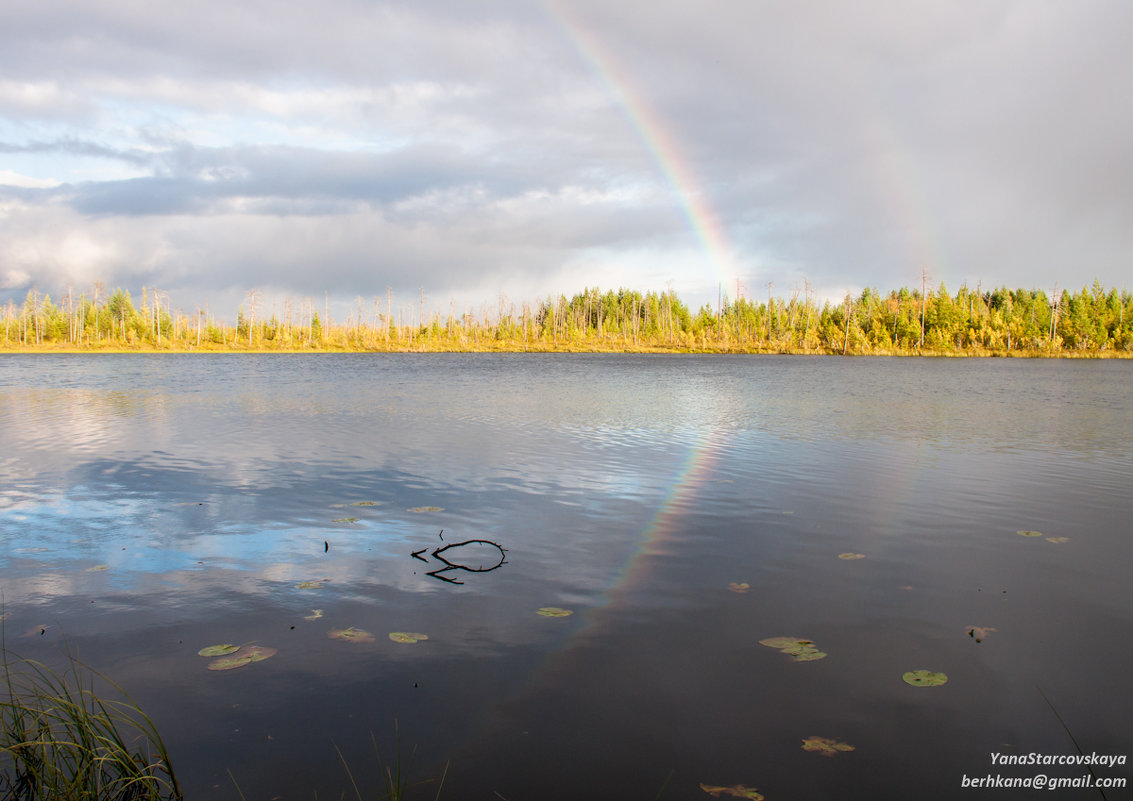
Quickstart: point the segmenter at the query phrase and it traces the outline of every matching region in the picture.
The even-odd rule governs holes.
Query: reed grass
[[[2,689],[7,693],[0,701],[0,798],[9,801],[178,801],[183,797],[164,744],[153,723],[121,687],[68,653],[68,667],[60,673],[37,661],[14,656],[0,646],[0,670],[3,674]]]

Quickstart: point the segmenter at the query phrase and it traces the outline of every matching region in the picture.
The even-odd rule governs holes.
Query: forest
[[[260,309],[260,292],[250,291],[236,313],[236,324],[226,323],[202,308],[189,314],[175,307],[167,294],[144,287],[137,302],[121,287],[108,293],[99,284],[76,297],[70,288],[60,301],[32,289],[21,306],[11,300],[0,309],[3,318],[0,351],[265,351],[624,351],[840,354],[844,355],[1133,356],[1133,293],[1103,287],[1097,280],[1075,292],[998,288],[989,292],[964,286],[952,294],[946,287],[892,290],[884,294],[869,288],[838,303],[817,300],[797,289],[788,297],[721,297],[716,307],[705,305],[694,312],[672,292],[585,289],[569,298],[563,295],[517,306],[501,295],[497,303],[474,312],[425,313],[424,302],[395,310],[390,293],[371,302],[356,298],[356,310],[336,321],[311,298]]]

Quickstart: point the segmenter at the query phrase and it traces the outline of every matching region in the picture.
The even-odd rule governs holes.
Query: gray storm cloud
[[[714,297],[725,277],[784,293],[805,279],[829,296],[865,286],[887,289],[916,284],[924,267],[935,282],[1039,287],[1126,283],[1133,167],[1125,152],[1133,130],[1133,107],[1126,102],[1133,62],[1123,35],[1133,21],[1133,7],[1115,2],[752,3],[711,6],[676,3],[441,2],[201,3],[163,6],[65,1],[0,9],[0,300],[71,285],[162,286],[184,304],[229,303],[252,287],[289,297],[427,293],[440,307],[505,295],[520,300],[591,285],[672,288],[695,304]],[[702,234],[710,216],[735,263],[728,277],[714,267]]]

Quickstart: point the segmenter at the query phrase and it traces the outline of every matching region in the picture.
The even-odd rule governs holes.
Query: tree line
[[[836,302],[815,300],[808,286],[785,297],[722,299],[693,311],[673,292],[586,289],[569,298],[564,295],[516,305],[504,297],[475,313],[425,314],[423,294],[418,307],[393,309],[391,293],[365,303],[360,296],[344,321],[331,320],[325,298],[322,317],[312,297],[262,310],[259,291],[249,291],[232,324],[216,319],[206,308],[187,313],[173,306],[167,294],[145,287],[137,303],[124,288],[107,293],[100,283],[76,297],[70,289],[60,301],[32,289],[21,306],[12,301],[4,305],[1,349],[306,351],[335,350],[568,350],[826,353],[830,354],[1133,355],[1133,294],[1105,288],[1097,281],[1074,292],[999,288],[989,292],[964,286],[952,294],[946,287],[892,290],[885,294],[869,288]]]

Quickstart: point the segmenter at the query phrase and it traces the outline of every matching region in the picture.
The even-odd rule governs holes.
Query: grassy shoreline
[[[773,347],[708,344],[700,347],[611,343],[541,343],[525,346],[521,343],[495,343],[476,346],[449,346],[442,343],[429,342],[417,345],[381,347],[332,344],[299,348],[207,344],[200,347],[157,347],[149,343],[126,347],[119,344],[76,347],[68,344],[45,343],[38,345],[0,345],[0,355],[94,355],[113,354],[226,355],[383,353],[400,354],[444,353],[570,353],[664,355],[690,354],[701,355],[785,355],[912,358],[1014,358],[1037,359],[1133,359],[1133,352],[1108,349],[1079,351],[1039,349],[951,349],[849,348],[844,352],[819,348]]]

